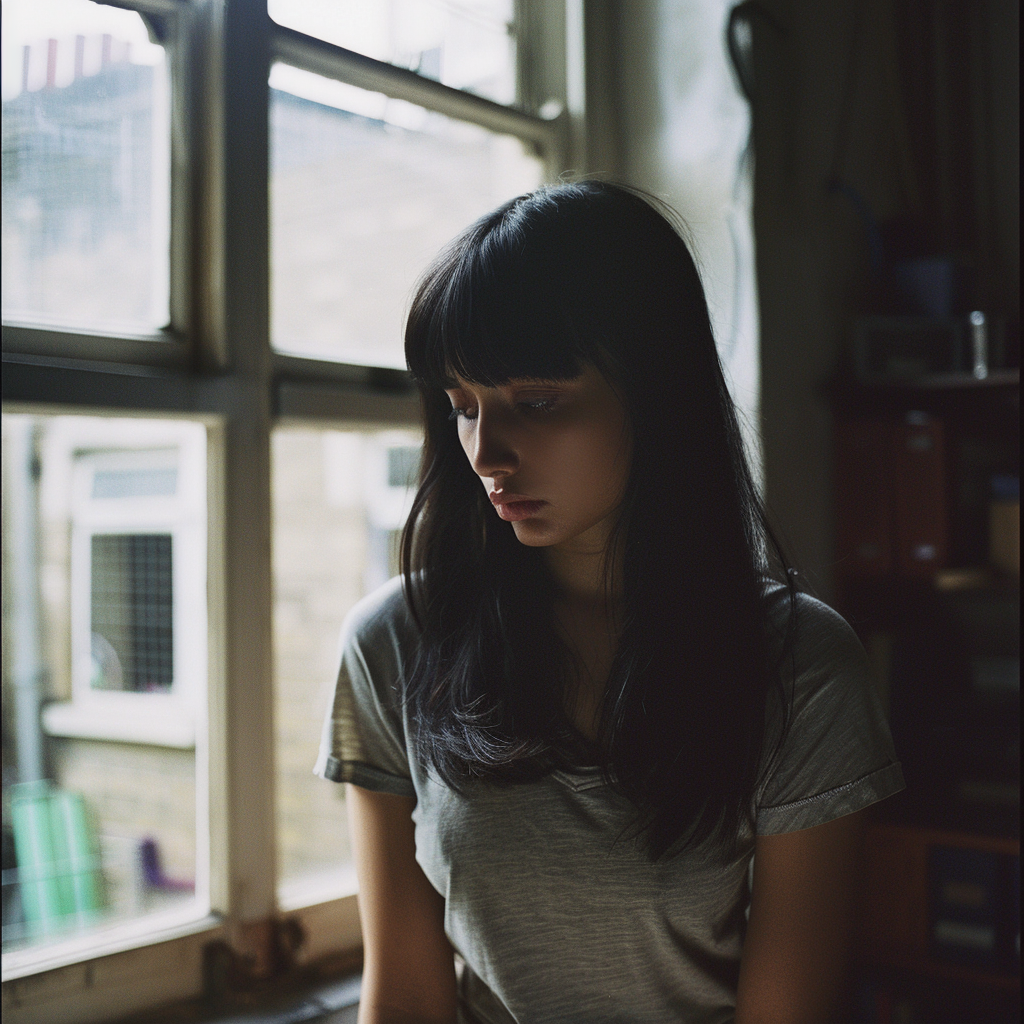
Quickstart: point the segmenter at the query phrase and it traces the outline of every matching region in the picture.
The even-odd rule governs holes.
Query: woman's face
[[[592,552],[603,551],[623,497],[631,460],[631,433],[623,403],[596,367],[587,363],[580,377],[569,381],[518,379],[500,387],[485,387],[457,379],[448,392],[460,439],[474,472],[479,476],[499,517],[512,523],[518,540],[526,545]]]

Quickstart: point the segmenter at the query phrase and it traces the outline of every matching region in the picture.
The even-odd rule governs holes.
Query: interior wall
[[[725,0],[630,0],[618,8],[615,32],[617,164],[594,165],[592,170],[613,174],[664,199],[681,215],[689,232],[706,291],[712,320],[726,374],[752,444],[757,436],[759,377],[757,307],[751,214],[750,162],[744,159],[750,124],[749,107],[738,90],[725,47],[725,25],[730,3]]]
[[[768,499],[801,566],[826,598],[832,591],[832,421],[824,386],[842,367],[852,323],[862,314],[907,312],[893,295],[887,268],[898,257],[944,255],[956,261],[965,281],[954,314],[978,308],[1006,322],[1009,338],[1019,338],[1019,13],[1015,0],[959,4],[946,0],[851,0],[823,5],[815,0],[770,0],[759,6],[774,17],[755,26],[756,78],[754,215],[761,322],[762,424]],[[873,250],[869,222],[880,228]]]
[[[851,320],[866,303],[865,289],[870,287],[872,253],[863,208],[882,221],[897,213],[906,184],[900,124],[893,100],[892,25],[884,4],[854,0],[825,4],[810,0],[774,0],[766,7],[775,17],[755,26],[755,153],[754,217],[761,320],[761,417],[767,501],[796,565],[821,596],[831,597],[833,534],[832,491],[832,418],[823,385],[835,374]]]
[[[888,311],[883,261],[901,253],[881,250],[877,240],[908,232],[923,249],[908,255],[954,255],[972,279],[964,301],[1008,322],[1010,338],[1019,338],[1019,15],[1016,0],[984,0],[972,5],[943,0],[766,0],[746,5],[753,32],[753,182],[736,170],[751,116],[727,62],[723,31],[731,3],[712,0],[618,0],[614,55],[606,70],[615,87],[619,166],[608,169],[670,201],[691,225],[718,335],[741,409],[760,430],[766,498],[791,556],[815,591],[828,600],[833,593],[832,418],[825,387],[841,368],[853,322],[860,315]],[[736,255],[753,253],[756,240],[756,280],[735,281]],[[871,222],[882,229],[872,242]]]

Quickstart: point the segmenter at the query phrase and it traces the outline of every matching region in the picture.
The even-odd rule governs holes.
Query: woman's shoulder
[[[351,609],[346,617],[342,632],[342,647],[354,646],[363,649],[378,649],[382,646],[394,648],[415,640],[416,632],[415,625],[407,600],[401,576],[396,576],[360,599]]]
[[[769,619],[774,630],[781,636],[791,636],[796,649],[809,653],[822,646],[850,654],[857,654],[860,648],[860,642],[851,626],[838,612],[823,601],[799,589],[791,589],[785,582],[771,581],[765,586],[765,599],[767,603]]]
[[[851,708],[871,698],[867,691],[873,690],[873,672],[869,658],[856,632],[840,614],[823,601],[805,592],[780,584],[770,588],[766,594],[774,643],[782,657],[780,668],[796,708],[810,702],[821,708],[830,705],[838,708],[848,703]]]
[[[770,757],[758,801],[757,831],[762,834],[797,831],[862,808],[899,790],[903,785],[884,712],[878,698],[871,663],[855,631],[839,613],[817,598],[782,585],[770,592],[772,619],[788,629],[788,646],[781,664],[785,695],[774,691],[770,701]]]
[[[413,794],[405,748],[400,684],[407,655],[405,639],[409,632],[409,621],[400,578],[395,578],[365,596],[351,608],[342,627],[341,654],[333,698],[324,725],[315,773],[335,781],[353,782],[369,789],[408,796]]]

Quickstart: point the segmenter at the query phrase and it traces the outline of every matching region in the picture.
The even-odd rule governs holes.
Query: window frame
[[[543,5],[517,0],[519,104],[509,108],[275,24],[260,0],[104,0],[142,14],[167,51],[171,85],[171,201],[170,324],[152,337],[3,324],[4,411],[186,417],[207,425],[207,519],[208,639],[207,714],[196,716],[197,895],[210,909],[201,919],[167,921],[161,930],[125,927],[3,956],[3,1007],[26,1019],[100,1020],[204,991],[203,945],[221,938],[261,977],[274,970],[277,921],[297,917],[308,938],[298,954],[304,961],[336,951],[357,955],[360,942],[354,880],[346,893],[278,889],[276,874],[274,787],[261,782],[274,766],[270,485],[270,435],[275,425],[300,423],[340,429],[398,429],[420,426],[419,404],[405,371],[334,363],[273,352],[269,324],[269,70],[275,59],[532,142],[544,160],[550,180],[585,158],[583,0]]]
[[[69,513],[71,524],[71,606],[72,696],[70,702],[47,704],[42,713],[43,730],[48,735],[149,744],[194,750],[197,712],[205,698],[208,641],[204,614],[196,636],[195,609],[205,609],[206,571],[206,503],[205,446],[195,431],[174,422],[134,423],[131,436],[126,435],[123,420],[113,419],[80,423],[70,420],[62,424],[60,441],[48,455],[71,465]],[[91,688],[81,663],[89,657],[92,535],[108,533],[139,533],[156,531],[170,533],[173,539],[173,629],[174,675],[171,692],[164,694],[100,691]],[[103,466],[153,459],[163,461],[173,460],[177,472],[176,491],[173,501],[140,497],[97,499],[89,490],[94,473]],[[184,628],[185,608],[191,608],[191,629]]]

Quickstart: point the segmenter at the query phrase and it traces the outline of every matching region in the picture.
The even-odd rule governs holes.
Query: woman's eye
[[[558,399],[552,396],[543,398],[519,400],[516,404],[519,409],[527,413],[552,411],[558,403]],[[476,420],[478,413],[477,409],[458,406],[454,406],[449,413],[449,420],[456,421],[463,419],[469,421]]]
[[[546,398],[528,401],[521,401],[519,404],[529,411],[548,412],[553,410],[557,402],[556,398]]]

